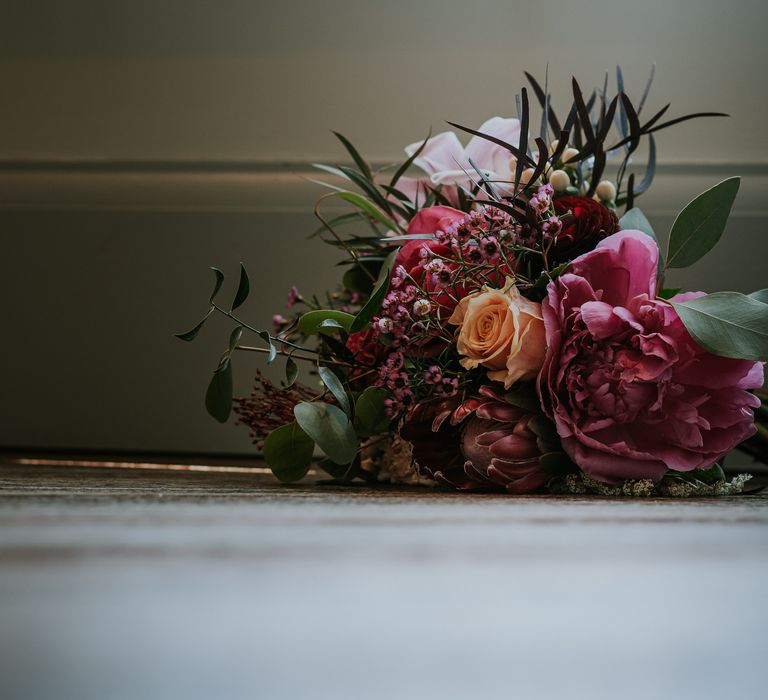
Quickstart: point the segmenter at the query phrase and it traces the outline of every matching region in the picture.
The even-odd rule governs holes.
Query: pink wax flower
[[[654,241],[642,232],[627,230],[615,234],[600,242],[595,249],[575,259],[566,273],[550,283],[542,305],[548,349],[538,383],[543,410],[554,420],[565,451],[588,476],[608,484],[629,479],[660,479],[667,470],[687,471],[708,467],[755,432],[753,410],[760,402],[749,390],[763,386],[763,363],[718,357],[704,350],[691,337],[671,304],[655,298],[658,250]],[[701,293],[676,297],[681,300]]]
[[[425,187],[430,190],[442,184],[441,193],[450,203],[459,206],[457,185],[470,191],[479,178],[469,159],[492,181],[509,181],[513,179],[515,164],[510,162],[509,150],[480,137],[474,135],[465,147],[454,132],[446,131],[431,138],[413,163],[426,173],[426,177],[420,178],[401,177],[396,186],[413,201],[425,202]],[[477,131],[500,139],[516,146],[519,142],[520,124],[517,119],[494,117],[485,122]],[[405,151],[410,158],[418,149],[422,142],[417,142],[406,147]],[[494,183],[498,189],[503,190],[503,185]]]

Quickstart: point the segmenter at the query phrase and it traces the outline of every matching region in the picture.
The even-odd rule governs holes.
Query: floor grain
[[[768,569],[768,498],[761,495],[696,501],[523,498],[398,489],[340,488],[307,483],[287,488],[261,473],[198,473],[7,464],[0,467],[0,698],[38,699],[367,698],[764,698]]]

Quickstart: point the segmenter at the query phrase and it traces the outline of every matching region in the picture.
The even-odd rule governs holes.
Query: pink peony
[[[548,295],[542,305],[548,348],[538,384],[543,409],[554,420],[566,452],[589,477],[608,483],[631,479],[660,479],[668,469],[683,471],[707,468],[755,431],[753,411],[760,401],[747,390],[763,386],[763,363],[718,357],[706,351],[693,340],[670,303],[654,298],[658,253],[655,241],[639,231],[621,231],[601,241],[595,249],[575,259],[565,274],[549,284]]]
[[[430,139],[414,162],[428,176],[424,178],[401,177],[396,186],[413,201],[425,202],[425,186],[430,190],[442,184],[441,194],[452,204],[458,205],[457,185],[470,191],[478,177],[469,159],[493,181],[509,181],[513,179],[513,167],[510,163],[509,150],[480,137],[473,135],[465,149],[454,132],[449,131],[438,134]],[[517,145],[519,140],[520,124],[517,119],[494,117],[485,122],[477,131]],[[417,142],[406,147],[405,151],[410,156],[417,151],[422,142]]]

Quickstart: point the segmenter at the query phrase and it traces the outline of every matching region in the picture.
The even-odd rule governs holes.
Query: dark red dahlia
[[[617,216],[612,210],[591,198],[575,196],[567,196],[554,199],[554,210],[562,222],[562,228],[552,249],[555,262],[563,262],[574,258],[595,248],[599,241],[616,232],[619,228]]]

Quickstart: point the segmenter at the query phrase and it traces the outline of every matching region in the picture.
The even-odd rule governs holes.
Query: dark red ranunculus
[[[367,329],[349,335],[346,344],[347,349],[351,352],[355,360],[360,365],[352,370],[351,374],[354,379],[358,379],[363,374],[376,369],[384,362],[389,351],[385,346],[377,342],[375,334],[372,329]]]
[[[618,219],[614,212],[595,200],[587,197],[571,196],[556,198],[554,204],[555,211],[562,222],[562,230],[558,235],[553,250],[555,261],[562,262],[572,259],[593,249],[599,242],[619,229]]]

